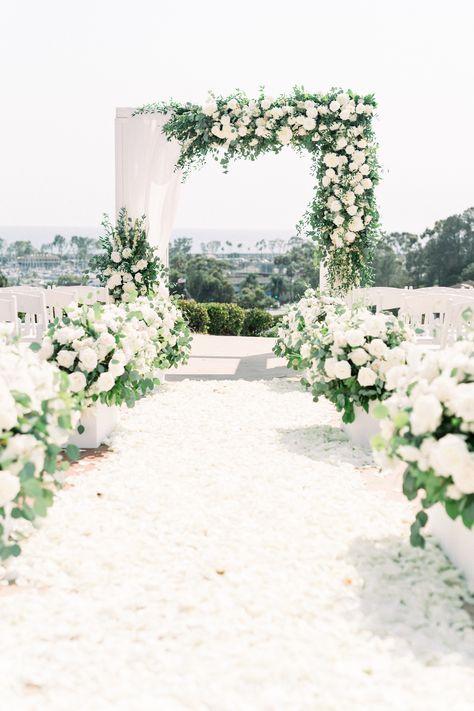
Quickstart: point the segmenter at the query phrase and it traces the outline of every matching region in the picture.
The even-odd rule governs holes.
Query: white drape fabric
[[[168,248],[174,221],[182,171],[174,169],[180,153],[180,145],[176,140],[168,141],[162,130],[168,116],[160,114],[148,114],[132,116],[132,109],[117,109],[116,123],[116,211],[125,205],[130,216],[134,219],[143,215],[147,216],[148,237],[150,244],[158,248],[158,255],[167,266],[168,262]]]

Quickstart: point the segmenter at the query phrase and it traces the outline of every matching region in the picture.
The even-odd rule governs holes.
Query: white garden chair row
[[[63,314],[65,308],[75,302],[91,304],[98,302],[109,302],[108,290],[103,287],[93,287],[83,286],[46,289],[26,286],[0,288],[0,322],[11,323],[12,332],[23,340],[29,342],[40,340],[47,328],[48,323]]]
[[[474,311],[474,289],[467,288],[457,289],[446,287],[435,287],[423,289],[408,289],[384,288],[355,289],[348,297],[349,304],[362,303],[369,307],[374,307],[376,312],[380,311],[398,309],[399,315],[411,326],[421,333],[418,341],[426,343],[430,342],[443,347],[461,337],[466,331],[474,325],[472,315]]]

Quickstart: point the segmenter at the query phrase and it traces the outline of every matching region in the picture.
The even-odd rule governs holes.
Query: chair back
[[[52,321],[56,318],[61,318],[66,308],[78,300],[77,292],[72,290],[66,291],[55,289],[46,289],[44,293],[45,299],[45,303],[47,311],[48,321]]]
[[[19,330],[18,315],[16,298],[12,293],[8,297],[6,295],[0,295],[0,323],[7,323],[11,324],[11,335],[15,336],[19,336]]]
[[[38,293],[25,291],[16,290],[11,292],[16,298],[17,314],[22,314],[19,324],[19,333],[22,340],[29,342],[39,341],[42,339],[48,323],[44,291]]]

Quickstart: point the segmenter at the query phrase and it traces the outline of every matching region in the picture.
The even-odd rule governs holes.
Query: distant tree
[[[1,272],[0,273],[0,288],[3,288],[8,286],[8,280],[5,275]]]
[[[7,250],[7,255],[10,257],[19,257],[28,256],[34,254],[36,251],[32,244],[30,240],[18,240],[8,245]]]
[[[6,243],[5,239],[1,238],[0,239],[0,257],[2,257],[6,249]]]
[[[62,256],[65,250],[66,246],[66,238],[59,234],[57,234],[54,238],[52,244],[52,249],[60,256]]]
[[[212,240],[206,243],[206,252],[210,254],[217,254],[219,251],[221,247],[221,241],[217,240]]]
[[[295,300],[301,296],[308,287],[316,288],[319,284],[319,263],[316,256],[316,251],[314,242],[295,237],[288,242],[289,249],[283,254],[277,254],[274,258],[274,263],[283,281],[273,280],[273,288],[278,288],[279,292],[277,298],[282,302]]]
[[[264,289],[260,286],[252,286],[254,287],[245,286],[240,290],[237,300],[240,306],[244,308],[266,308],[270,307],[274,304],[273,300],[266,295]]]
[[[170,253],[170,289],[172,293],[186,295],[198,301],[205,302],[215,301],[220,302],[230,302],[234,300],[233,288],[226,275],[228,264],[212,256],[206,255],[188,255],[183,265],[184,271],[178,265],[175,254],[172,261]]]
[[[474,281],[474,261],[473,261],[464,268],[461,274],[461,280],[464,281]]]

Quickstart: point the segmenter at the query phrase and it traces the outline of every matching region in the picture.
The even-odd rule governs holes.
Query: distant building
[[[25,256],[17,257],[15,261],[18,268],[22,273],[32,271],[56,269],[60,268],[61,259],[59,256],[51,254],[41,253],[36,253],[34,254]]]

